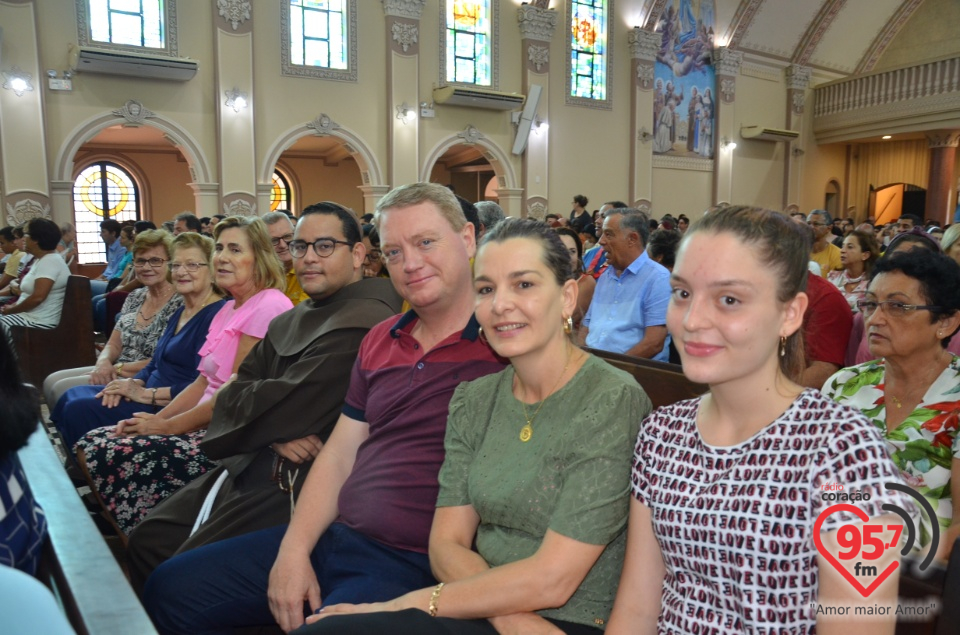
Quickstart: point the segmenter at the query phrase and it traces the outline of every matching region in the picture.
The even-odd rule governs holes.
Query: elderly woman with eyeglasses
[[[864,317],[870,352],[877,359],[839,371],[826,382],[823,392],[840,403],[859,409],[882,431],[891,451],[891,455],[907,483],[925,496],[937,515],[936,519],[923,518],[919,540],[920,547],[927,548],[931,543],[931,522],[938,522],[941,532],[937,556],[947,558],[954,539],[960,536],[960,491],[954,496],[953,487],[960,487],[960,442],[956,439],[960,418],[960,358],[946,350],[949,340],[960,327],[960,265],[945,255],[924,249],[889,255],[876,263],[864,299],[857,303]]]
[[[69,388],[85,385],[103,386],[118,378],[130,378],[136,376],[149,362],[171,316],[183,303],[183,297],[175,291],[166,266],[170,259],[172,237],[165,232],[153,230],[137,234],[133,247],[133,265],[137,279],[143,286],[128,295],[111,336],[93,366],[62,370],[49,375],[44,382],[43,391],[47,404],[52,407]]]
[[[283,292],[285,281],[282,266],[273,249],[265,223],[257,217],[229,217],[215,227],[215,253],[212,259],[217,285],[232,296],[212,319],[204,344],[199,349],[199,373],[191,384],[174,396],[165,394],[162,388],[146,388],[127,381],[110,382],[101,393],[106,406],[128,397],[151,405],[150,409],[142,406],[115,419],[115,425],[92,430],[77,442],[78,459],[87,472],[91,484],[122,531],[128,534],[154,505],[214,465],[198,448],[211,417],[216,392],[235,372],[252,347],[262,339],[271,320],[294,306]],[[201,260],[181,260],[179,253],[170,265],[175,281],[186,283],[201,271],[192,272],[190,264],[199,265]],[[208,240],[197,234],[183,234],[174,241],[190,236],[198,240]]]

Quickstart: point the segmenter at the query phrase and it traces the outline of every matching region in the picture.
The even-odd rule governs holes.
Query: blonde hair
[[[286,291],[286,276],[282,265],[272,245],[270,236],[265,223],[261,218],[253,216],[229,216],[216,225],[214,229],[214,239],[218,240],[223,231],[233,228],[243,229],[250,241],[254,255],[254,282],[259,290],[271,288]]]
[[[160,230],[147,230],[136,235],[134,240],[132,252],[135,258],[140,252],[156,247],[163,247],[169,260],[172,254],[173,237],[167,232]],[[169,283],[172,279],[172,274],[167,267],[166,279]]]
[[[372,223],[379,231],[383,213],[390,209],[397,208],[405,208],[425,202],[431,202],[436,206],[438,211],[455,231],[460,231],[468,222],[457,198],[449,188],[438,184],[421,182],[401,186],[394,189],[378,202]]]

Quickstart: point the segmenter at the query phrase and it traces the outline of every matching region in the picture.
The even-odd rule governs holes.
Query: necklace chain
[[[572,355],[568,346],[567,349],[567,359],[564,368],[550,392],[543,398],[532,416],[527,414],[526,404],[521,399],[521,405],[526,423],[521,429],[519,437],[522,442],[526,443],[532,438],[533,428],[533,423],[548,398],[553,395],[559,386],[569,367],[572,359]],[[524,394],[526,394],[526,390],[518,376],[517,380],[524,389]]]

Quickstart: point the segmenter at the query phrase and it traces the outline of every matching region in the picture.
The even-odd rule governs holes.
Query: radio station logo
[[[902,519],[904,525],[892,524],[869,523],[870,518],[851,502],[870,500],[870,493],[844,492],[842,485],[827,485],[821,495],[824,501],[836,502],[818,516],[814,529],[814,540],[819,553],[866,599],[901,565],[899,561],[891,562],[881,571],[876,563],[888,549],[894,549],[898,546],[903,530],[907,532],[907,539],[900,553],[904,557],[912,550],[917,538],[917,528],[910,514],[900,507],[889,503],[882,505],[882,509],[895,514]],[[932,542],[929,552],[919,566],[919,571],[925,571],[933,561],[939,542],[939,524],[931,504],[918,492],[912,488],[898,483],[884,483],[885,488],[907,494],[914,498],[932,521]],[[820,536],[821,527],[828,517],[837,512],[845,512],[861,519],[863,524],[846,524],[841,526],[837,533],[838,553],[834,554],[825,547]],[[893,538],[888,542],[884,541],[882,534],[893,530]],[[853,560],[853,567],[848,566]]]

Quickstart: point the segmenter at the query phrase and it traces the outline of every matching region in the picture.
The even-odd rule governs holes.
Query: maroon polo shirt
[[[343,412],[347,417],[369,424],[369,436],[358,449],[355,464],[339,495],[339,520],[351,528],[391,547],[426,553],[439,488],[437,476],[444,457],[444,440],[449,403],[456,387],[461,383],[500,371],[506,364],[479,337],[478,324],[473,316],[463,330],[448,337],[425,354],[419,343],[410,333],[418,318],[412,310],[397,318],[392,318],[375,326],[363,340],[353,370]]]

